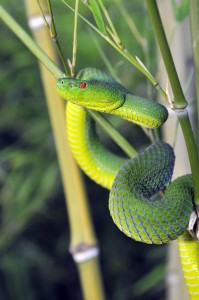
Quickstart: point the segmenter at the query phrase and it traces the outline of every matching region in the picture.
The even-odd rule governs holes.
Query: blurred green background
[[[69,228],[63,192],[57,161],[56,153],[46,105],[41,83],[37,61],[21,42],[13,35],[7,27],[0,23],[0,34],[1,38],[0,53],[0,92],[1,96],[0,107],[1,116],[0,123],[0,300],[29,300],[82,299],[77,270],[68,251],[69,243]],[[109,215],[108,206],[108,192],[84,176],[96,232],[99,242],[101,254],[100,258],[107,299],[118,300],[149,299],[147,300],[165,299],[165,274],[166,246],[150,246],[134,242],[122,234],[113,223]],[[114,50],[96,35],[94,36],[104,51],[116,74],[127,87],[140,96],[154,96],[145,78],[131,66]],[[84,22],[78,21],[78,46],[76,72],[85,66],[93,66],[108,70],[98,50],[88,27]],[[125,0],[124,3],[134,20],[142,35],[147,39],[149,45],[150,69],[154,74],[156,70],[155,41],[144,5],[144,1],[134,0]],[[52,1],[59,39],[66,58],[72,58],[73,26],[73,14],[60,1]],[[135,41],[114,1],[103,1],[107,6],[125,45],[135,55],[144,60],[144,56],[140,47]],[[141,130],[136,126],[113,119],[121,133],[128,138],[137,149],[148,142]],[[28,31],[26,16],[23,1],[1,0],[1,3],[22,26]],[[105,135],[104,140],[108,147],[117,152],[121,151]],[[93,22],[90,12],[81,4],[81,13]],[[73,5],[75,1],[67,1]]]

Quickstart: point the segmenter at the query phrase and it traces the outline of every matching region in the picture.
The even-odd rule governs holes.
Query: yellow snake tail
[[[198,300],[199,298],[199,243],[192,238],[187,231],[183,235],[178,238],[178,244],[180,255],[182,266],[187,287],[189,292],[190,298],[192,300]]]

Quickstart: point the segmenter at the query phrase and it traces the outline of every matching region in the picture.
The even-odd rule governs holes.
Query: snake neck
[[[96,127],[94,122],[89,116],[83,108],[69,102],[66,109],[67,135],[71,150],[76,160],[79,165],[90,178],[99,184],[106,188],[110,189],[112,185],[114,179],[117,173],[120,168],[127,160],[116,155],[111,152],[101,143],[96,131]]]
[[[129,121],[145,127],[152,128],[156,128],[160,126],[166,121],[168,117],[168,113],[166,108],[160,104],[154,101],[138,97],[131,94],[126,94],[125,102],[124,102],[122,106],[112,111],[111,112],[111,113],[119,116]]]

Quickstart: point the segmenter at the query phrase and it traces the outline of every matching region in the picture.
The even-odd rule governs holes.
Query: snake
[[[155,101],[136,96],[131,93],[111,76],[95,68],[86,68],[81,70],[75,78],[66,77],[57,79],[56,89],[61,98],[67,100],[66,113],[66,127],[69,144],[74,157],[81,169],[95,182],[110,190],[109,199],[109,210],[114,223],[124,234],[136,241],[151,244],[164,244],[178,238],[180,254],[185,277],[191,299],[198,299],[199,295],[199,247],[197,242],[192,239],[186,229],[193,209],[193,200],[194,194],[192,178],[190,174],[181,176],[171,182],[174,168],[175,156],[173,148],[167,143],[160,141],[153,144],[131,159],[118,156],[107,149],[101,142],[98,136],[94,120],[89,116],[87,109],[118,116],[126,120],[147,128],[157,128],[163,125],[169,116],[166,107]]]

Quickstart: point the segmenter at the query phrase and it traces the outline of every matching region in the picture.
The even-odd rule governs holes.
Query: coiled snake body
[[[166,121],[168,114],[165,107],[153,101],[140,98],[131,94],[110,76],[94,68],[88,68],[79,72],[77,79],[63,78],[57,80],[57,91],[62,98],[67,100],[67,135],[71,149],[76,160],[85,173],[95,181],[110,190],[109,205],[110,213],[114,222],[123,233],[137,241],[158,244],[166,243],[181,236],[186,230],[190,215],[193,209],[193,188],[191,175],[186,175],[178,178],[168,186],[172,176],[175,158],[172,147],[166,143],[160,142],[153,144],[140,154],[130,160],[119,157],[107,150],[100,142],[96,133],[94,121],[89,116],[82,106],[99,111],[117,115],[137,124],[150,128],[155,128],[160,126]],[[181,237],[180,244],[182,248],[187,245],[187,239]],[[199,288],[198,279],[195,293],[199,295]],[[195,271],[198,266],[198,257],[194,263]]]

